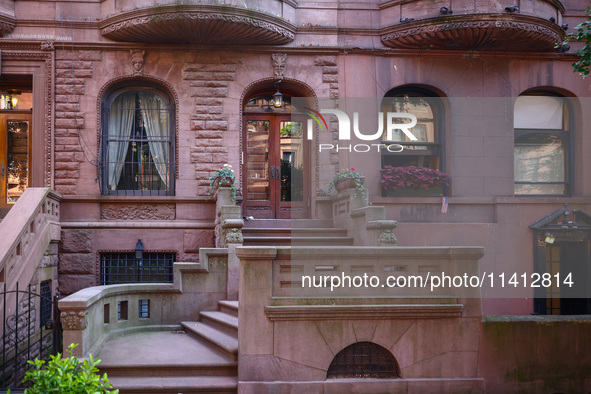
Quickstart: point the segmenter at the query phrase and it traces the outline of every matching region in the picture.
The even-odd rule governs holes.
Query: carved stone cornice
[[[381,39],[384,44],[391,47],[401,49],[432,49],[489,50],[532,52],[554,51],[555,44],[563,39],[565,32],[555,23],[533,16],[492,13],[484,13],[430,18],[397,24],[381,30]]]
[[[0,36],[4,36],[4,35],[12,33],[14,31],[16,24],[16,18],[12,17],[6,15],[0,14]]]
[[[123,13],[105,19],[99,23],[103,36],[116,41],[127,41],[157,43],[190,43],[194,44],[207,43],[257,44],[279,45],[291,42],[295,37],[296,26],[281,18],[260,12],[232,7],[212,5],[188,5],[178,6],[156,6]]]
[[[64,330],[74,330],[78,331],[83,330],[87,327],[87,311],[73,311],[65,312],[65,311],[60,313],[61,320],[62,326]]]

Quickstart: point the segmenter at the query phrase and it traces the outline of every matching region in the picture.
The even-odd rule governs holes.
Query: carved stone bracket
[[[282,81],[284,78],[285,62],[286,64],[287,54],[285,53],[275,53],[271,55],[275,81],[278,83]]]
[[[41,50],[46,51],[53,51],[55,48],[54,41],[52,40],[48,40],[48,41],[41,43]]]
[[[388,230],[382,230],[379,236],[379,239],[378,246],[394,246],[397,244],[397,240],[393,232],[394,231],[390,229]]]
[[[135,50],[130,50],[131,58],[131,64],[133,71],[134,76],[139,76],[143,75],[144,71],[145,59],[144,60],[145,50],[133,49]]]
[[[61,312],[60,317],[61,317],[62,327],[67,330],[84,330],[87,326],[88,322],[87,321],[87,311],[70,311],[68,312]]]

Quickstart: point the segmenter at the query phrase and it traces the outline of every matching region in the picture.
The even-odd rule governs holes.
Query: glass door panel
[[[303,185],[303,175],[304,171],[303,164],[303,153],[302,122],[290,121],[279,121],[280,133],[280,153],[279,155],[281,163],[281,202],[303,201]]]
[[[7,163],[6,167],[7,183],[7,203],[14,204],[22,194],[28,185],[29,171],[28,163],[29,151],[29,122],[25,120],[7,120]]]
[[[249,201],[270,201],[271,197],[270,183],[269,158],[270,151],[269,137],[271,121],[267,120],[247,120],[246,125],[246,196]]]
[[[31,128],[31,116],[30,112],[24,113],[20,111],[0,112],[0,208],[8,208],[17,202],[24,191],[30,184],[30,160],[31,138],[30,134]]]

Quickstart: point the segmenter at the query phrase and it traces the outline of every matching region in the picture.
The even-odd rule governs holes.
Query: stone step
[[[353,237],[327,237],[323,236],[309,237],[293,237],[285,236],[259,237],[255,236],[253,237],[245,235],[243,239],[244,246],[353,246],[354,242]]]
[[[166,394],[177,394],[181,393],[185,394],[202,393],[236,393],[238,380],[236,376],[208,377],[199,376],[201,377],[115,377],[109,379],[115,388],[119,389],[121,394],[132,393],[138,393],[147,394],[151,393]]]
[[[164,364],[140,365],[135,364],[105,365],[99,364],[100,374],[107,373],[109,379],[112,377],[152,377],[156,376],[161,377],[191,377],[230,376],[236,376],[237,372],[237,363],[233,361],[234,357],[229,357],[228,362],[221,364],[198,365],[176,364],[172,364],[168,363]]]
[[[248,236],[268,237],[283,236],[295,238],[296,237],[314,237],[318,236],[331,237],[347,237],[347,230],[342,228],[264,228],[243,228],[243,235]]]
[[[219,330],[226,334],[237,337],[238,335],[238,318],[223,312],[217,311],[200,311],[201,322]]]
[[[98,366],[102,374],[106,372],[109,377],[164,377],[237,376],[237,362],[207,342],[187,333],[179,326],[173,331],[156,331],[130,332],[116,337],[107,341],[96,357],[102,360]]]
[[[229,335],[210,326],[201,322],[181,322],[181,326],[184,327],[187,332],[200,338],[206,341],[221,351],[228,355],[231,359],[236,360],[238,359],[238,341],[237,336]]]
[[[252,219],[250,220],[245,220],[244,229],[256,228],[329,228],[333,226],[332,220],[306,219]]]
[[[218,304],[220,308],[220,311],[236,317],[238,317],[238,308],[239,306],[238,301],[219,301]]]

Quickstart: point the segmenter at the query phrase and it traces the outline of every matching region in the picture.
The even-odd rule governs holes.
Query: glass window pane
[[[544,96],[521,96],[516,99],[514,115],[514,128],[519,129],[544,129],[563,130],[564,104],[564,98],[560,97]]]
[[[514,153],[514,174],[516,182],[529,182],[533,183],[544,182],[557,184],[515,184],[515,194],[563,194],[566,177],[565,165],[566,147],[560,138],[550,135],[538,133],[536,134],[529,134],[517,138],[515,142]]]
[[[303,141],[302,130],[303,126],[302,122],[294,121],[280,121],[280,133],[281,181],[281,201],[303,201]]]

